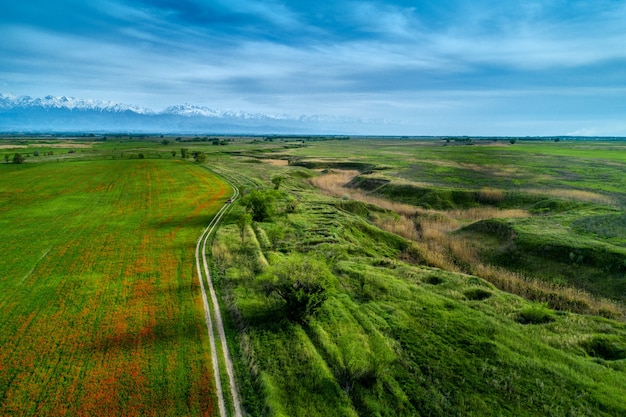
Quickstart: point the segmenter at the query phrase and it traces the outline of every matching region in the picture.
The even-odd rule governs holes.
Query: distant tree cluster
[[[206,162],[207,158],[207,156],[205,153],[201,152],[194,152],[193,155],[195,162],[200,164]]]

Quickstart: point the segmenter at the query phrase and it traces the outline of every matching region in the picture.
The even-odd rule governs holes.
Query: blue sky
[[[321,2],[264,0],[32,0],[0,4],[0,92],[37,97],[60,95],[108,100],[149,107],[156,110],[180,103],[271,114],[336,116],[367,121],[353,133],[433,135],[626,135],[626,1],[602,0],[493,1],[489,0],[389,1],[343,1]]]

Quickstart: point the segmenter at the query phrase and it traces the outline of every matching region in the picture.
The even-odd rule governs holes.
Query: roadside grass
[[[216,408],[210,365],[210,352],[194,268],[193,251],[195,241],[213,213],[227,197],[227,186],[219,179],[192,165],[173,161],[134,160],[30,164],[1,166],[0,193],[8,198],[1,198],[0,266],[0,415],[213,415]]]

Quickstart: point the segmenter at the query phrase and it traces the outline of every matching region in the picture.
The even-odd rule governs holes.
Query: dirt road
[[[211,352],[220,417],[228,417],[224,391],[229,391],[232,402],[232,415],[236,417],[243,417],[242,410],[234,374],[234,367],[229,353],[217,297],[214,289],[206,255],[207,243],[210,236],[219,224],[223,216],[228,210],[231,203],[226,203],[218,212],[199,238],[196,247],[195,257],[197,270],[201,288],[208,334],[210,339]],[[221,348],[222,361],[228,378],[228,386],[224,390],[220,373],[220,362],[218,356],[216,344],[216,332]],[[239,195],[238,189],[231,184],[234,192],[229,202],[234,202]]]

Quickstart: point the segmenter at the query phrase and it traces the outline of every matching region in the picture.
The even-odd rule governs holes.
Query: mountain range
[[[49,96],[38,98],[8,94],[0,94],[0,132],[22,132],[27,133],[54,132],[92,132],[97,133],[118,132],[141,133],[194,133],[257,134],[280,133],[309,134],[340,134],[355,130],[356,125],[364,124],[361,120],[322,116],[303,116],[295,118],[289,116],[216,109],[185,104],[171,106],[159,112],[143,107],[107,101],[60,96]]]

